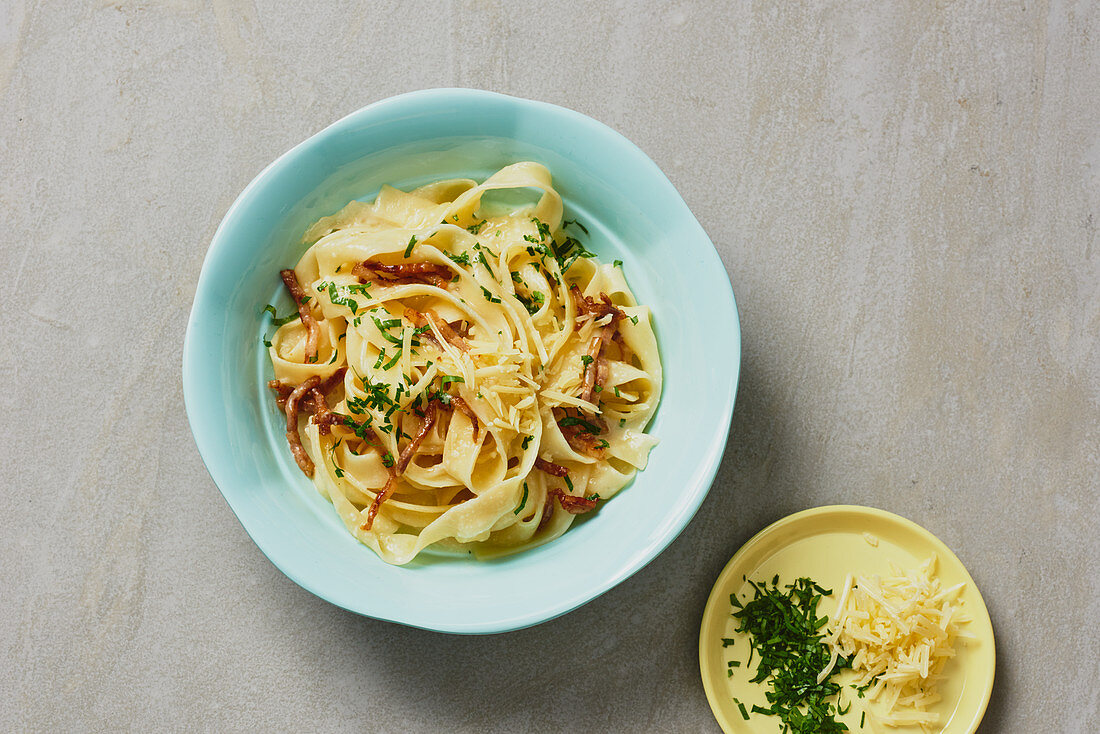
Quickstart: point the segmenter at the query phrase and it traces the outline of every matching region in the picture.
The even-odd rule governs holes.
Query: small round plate
[[[960,598],[972,620],[961,628],[976,639],[957,641],[956,658],[948,663],[938,689],[943,699],[932,710],[940,714],[939,734],[971,734],[977,729],[988,703],[994,679],[995,651],[993,630],[984,601],[965,567],[948,547],[928,531],[905,518],[877,509],[857,506],[824,506],[789,515],[764,529],[742,546],[719,575],[704,610],[700,635],[700,666],[704,688],[714,715],[726,734],[775,733],[782,729],[777,717],[751,713],[745,721],[734,701],[735,697],[751,710],[753,703],[767,707],[764,684],[750,682],[756,666],[745,666],[749,651],[748,636],[734,632],[730,593],[745,599],[750,588],[744,578],[756,581],[771,580],[777,573],[783,585],[805,575],[825,588],[840,589],[847,574],[889,575],[891,561],[902,568],[913,568],[934,555],[937,559],[936,573],[945,587],[965,582]],[[842,702],[856,701],[842,718],[852,732],[860,732],[861,699],[841,693]],[[823,599],[818,611],[833,616],[837,593]],[[899,734],[920,731],[919,727],[891,728]],[[727,661],[743,661],[729,677]],[[736,639],[735,644],[723,648],[722,638]],[[869,719],[861,731],[872,732]]]

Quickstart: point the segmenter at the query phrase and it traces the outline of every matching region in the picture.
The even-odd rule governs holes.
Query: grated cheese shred
[[[936,689],[945,663],[955,656],[955,641],[971,636],[959,630],[959,625],[970,621],[957,598],[965,584],[959,584],[945,589],[935,574],[936,557],[931,557],[913,571],[904,571],[891,564],[892,576],[887,578],[847,575],[825,641],[832,649],[830,664],[821,674],[827,676],[838,657],[851,657],[857,687],[867,686],[865,697],[876,705],[876,711],[868,711],[870,721],[889,727],[916,725],[926,732],[939,723],[939,715],[927,709],[941,699]]]

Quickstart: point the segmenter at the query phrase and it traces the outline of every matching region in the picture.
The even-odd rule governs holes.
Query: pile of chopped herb
[[[848,712],[850,705],[842,710],[830,699],[840,693],[840,685],[829,680],[837,671],[851,666],[850,659],[839,658],[829,678],[817,683],[818,674],[830,663],[830,650],[820,632],[828,621],[828,616],[817,616],[817,607],[822,597],[831,595],[831,590],[824,589],[808,578],[800,578],[780,589],[778,575],[769,584],[748,581],[753,590],[753,599],[742,603],[734,593],[729,596],[735,610],[732,615],[741,625],[735,630],[750,635],[749,664],[754,651],[759,655],[758,669],[751,682],[768,684],[765,696],[771,707],[752,706],[752,713],[778,716],[783,724],[783,733],[812,734],[848,731],[848,727],[834,718]],[[745,720],[750,716],[743,704],[736,701]],[[724,645],[732,644],[732,640],[725,640]]]

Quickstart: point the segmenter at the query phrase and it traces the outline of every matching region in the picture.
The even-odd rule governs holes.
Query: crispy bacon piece
[[[599,376],[602,351],[605,343],[609,338],[609,334],[615,327],[609,324],[597,332],[590,340],[586,354],[589,358],[585,367],[580,399],[588,402],[592,401],[596,385],[601,383]],[[603,370],[606,374],[606,365]]]
[[[468,331],[468,327],[463,322],[459,322],[459,327],[464,334],[459,334],[452,325],[445,321],[430,309],[420,312],[407,307],[404,312],[404,317],[418,328],[430,323],[434,326],[447,342],[463,352],[468,352],[469,348],[463,337]],[[439,345],[438,341],[432,333],[426,332],[420,335],[429,339]]]
[[[598,500],[570,495],[559,488],[553,488],[548,492],[552,497],[556,496],[559,503],[565,511],[575,515],[585,513],[590,511],[596,507]]]
[[[362,531],[370,531],[381,504],[393,494],[396,476],[391,470],[388,480],[381,490],[376,495],[369,508],[366,521],[359,527]]]
[[[268,382],[268,387],[276,392],[276,400],[278,408],[285,412],[287,398],[293,390],[293,386],[285,384],[278,380],[273,379]]]
[[[553,476],[560,477],[564,477],[568,475],[568,470],[566,467],[550,462],[544,460],[540,458],[536,458],[534,462],[535,468]]]
[[[557,422],[564,437],[571,447],[577,452],[600,459],[605,458],[607,453],[607,442],[598,436],[607,432],[607,424],[600,416],[588,416],[580,419],[578,411],[576,415],[566,412]]]
[[[296,463],[307,477],[312,477],[314,466],[304,449],[298,431],[298,404],[302,397],[315,388],[320,382],[320,377],[312,376],[293,389],[287,398],[285,407],[287,420],[286,436]]]
[[[307,331],[307,341],[305,351],[306,362],[313,362],[317,355],[320,332],[319,326],[312,316],[305,300],[307,296],[298,281],[294,270],[290,269],[280,271],[281,278],[295,300],[301,320]]]
[[[427,284],[442,288],[446,288],[452,276],[452,270],[445,265],[425,262],[390,265],[367,260],[357,264],[352,270],[352,274],[359,278],[360,282],[374,281],[383,284]]]
[[[454,346],[462,352],[468,352],[469,348],[465,341],[451,326],[436,314],[430,310],[425,312],[426,316],[440,333],[446,341]]]
[[[614,305],[607,293],[600,293],[598,301],[592,298],[584,296],[574,283],[569,289],[574,301],[579,317],[590,314],[596,319],[602,318],[607,315],[611,315],[613,324],[625,318],[626,314]]]
[[[549,493],[543,506],[542,515],[539,522],[538,529],[539,531],[548,523],[552,516],[554,507],[553,495]]]
[[[425,412],[425,416],[420,428],[417,433],[406,447],[401,452],[396,464],[396,472],[402,474],[418,448],[431,430],[434,424],[436,415],[436,405],[437,401],[433,400],[428,402]]]
[[[475,440],[478,438],[479,430],[479,424],[477,416],[469,405],[461,397],[452,397],[450,402],[453,408],[457,408],[469,418],[473,427],[473,436]]]
[[[342,381],[346,371],[346,367],[342,367],[337,370],[321,384],[314,388],[300,401],[299,406],[314,416],[328,412],[328,408],[324,398],[332,389]],[[285,384],[278,380],[269,380],[268,387],[276,392],[276,401],[279,408],[285,412],[287,399],[293,390],[295,386]]]

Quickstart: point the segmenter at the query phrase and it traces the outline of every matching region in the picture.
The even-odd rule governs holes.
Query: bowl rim
[[[713,484],[727,444],[740,377],[741,341],[740,319],[731,281],[715,246],[670,180],[651,158],[634,143],[609,126],[582,113],[555,104],[478,89],[445,87],[418,90],[387,97],[355,110],[304,139],[270,162],[248,183],[225,212],[204,255],[187,324],[182,355],[182,389],[189,426],[205,468],[227,504],[256,546],[282,573],[304,589],[330,603],[363,616],[432,631],[460,634],[493,634],[522,629],[554,619],[588,603],[637,573],[672,543],[691,522]],[[282,562],[277,548],[247,526],[235,502],[243,501],[221,485],[236,482],[221,466],[198,408],[203,399],[200,372],[211,369],[198,354],[196,344],[204,325],[198,317],[200,303],[209,301],[215,253],[234,247],[224,234],[229,224],[256,191],[278,175],[278,171],[305,151],[343,133],[344,129],[399,110],[403,107],[444,100],[452,102],[498,101],[540,113],[563,117],[593,133],[615,139],[673,194],[711,248],[704,248],[702,256],[726,273],[725,288],[717,295],[728,304],[732,318],[728,336],[729,352],[734,357],[729,366],[728,385],[721,396],[721,410],[725,417],[699,457],[693,491],[681,497],[677,521],[631,556],[630,562],[573,596],[535,607],[511,618],[459,623],[445,620],[431,623],[401,619],[401,614],[375,609],[364,609],[332,595],[324,587]]]

